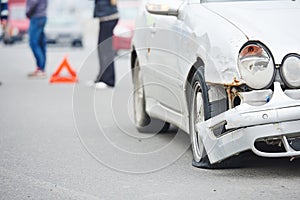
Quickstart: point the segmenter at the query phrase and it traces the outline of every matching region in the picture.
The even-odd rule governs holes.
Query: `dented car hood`
[[[208,3],[204,4],[206,8],[228,21],[238,28],[242,32],[244,33],[249,40],[254,40],[259,41],[266,45],[273,55],[276,64],[280,64],[285,56],[290,53],[300,53],[300,34],[299,36],[300,28],[300,1],[263,1],[259,2],[236,2],[214,3]]]

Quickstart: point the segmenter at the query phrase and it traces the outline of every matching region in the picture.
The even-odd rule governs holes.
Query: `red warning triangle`
[[[73,83],[78,81],[76,71],[72,69],[68,61],[67,57],[65,57],[62,62],[57,69],[52,75],[49,81],[51,83]],[[59,75],[64,68],[66,69],[69,74],[70,75],[64,76]]]

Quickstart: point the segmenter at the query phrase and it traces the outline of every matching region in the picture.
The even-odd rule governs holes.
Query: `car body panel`
[[[290,146],[291,141],[299,137],[300,128],[299,124],[300,116],[300,88],[288,90],[278,74],[274,75],[272,85],[260,90],[255,90],[245,87],[246,83],[241,76],[238,66],[240,50],[249,42],[261,43],[266,46],[267,50],[271,52],[271,60],[274,59],[276,70],[281,67],[283,58],[292,53],[300,55],[300,27],[297,20],[290,20],[300,18],[300,9],[299,2],[287,1],[254,1],[203,3],[193,1],[176,0],[171,3],[167,0],[158,5],[169,5],[177,13],[171,16],[165,15],[151,14],[146,11],[145,5],[141,7],[137,21],[132,43],[133,49],[139,60],[143,79],[146,99],[146,110],[149,115],[169,122],[189,133],[189,123],[188,100],[186,92],[190,88],[189,78],[193,72],[193,65],[203,65],[204,69],[205,81],[208,87],[208,93],[211,104],[225,99],[228,103],[228,110],[196,125],[206,148],[211,163],[217,163],[229,157],[247,150],[251,150],[258,155],[269,157],[289,157],[300,156],[300,152]],[[269,137],[278,139],[285,148],[285,152],[263,152],[255,146],[255,142]],[[214,131],[224,126],[227,131],[217,136]],[[235,97],[241,99],[237,106],[233,103]]]
[[[187,111],[184,99],[185,95],[183,91],[185,80],[181,73],[180,68],[175,67],[187,61],[184,57],[177,56],[183,54],[179,50],[182,42],[181,33],[172,34],[178,32],[178,27],[182,27],[182,21],[177,19],[176,17],[171,17],[152,15],[142,15],[136,25],[136,32],[138,32],[137,36],[141,37],[135,41],[138,42],[137,46],[141,49],[137,51],[140,62],[142,72],[144,74],[143,78],[145,86],[145,93],[148,99],[153,99],[152,103],[146,104],[146,110],[150,112],[154,105],[157,109],[157,112],[153,113],[157,117],[161,117],[165,115],[171,115],[170,119],[176,118],[172,123],[179,125],[178,122],[185,124],[183,127],[187,127]],[[142,27],[146,24],[150,27],[149,29]],[[160,38],[168,38],[168,40],[161,41]],[[185,63],[187,67],[192,63]],[[186,111],[184,115],[183,114],[182,110]],[[166,95],[159,95],[161,94],[168,94]]]
[[[148,83],[154,82],[165,87],[159,88],[150,86],[145,88],[147,97],[150,98],[154,96],[157,101],[157,105],[164,105],[180,115],[179,119],[180,123],[174,123],[184,130],[188,132],[188,109],[186,104],[185,89],[187,83],[186,81],[192,65],[196,62],[199,56],[207,66],[205,72],[206,82],[217,83],[230,84],[239,78],[236,66],[239,48],[247,41],[246,36],[230,23],[204,7],[200,4],[187,5],[178,0],[177,8],[181,8],[179,18],[167,16],[149,15],[142,14],[136,25],[136,32],[138,32],[134,38],[133,44],[144,50],[137,51],[140,63],[146,67],[142,68],[145,84],[152,85]],[[227,34],[224,34],[224,38],[214,37],[216,27],[226,26]],[[155,67],[150,66],[150,70],[146,71],[150,63],[157,63],[158,60],[160,65]],[[166,95],[157,95],[159,94],[170,94],[178,98],[173,99]],[[208,19],[212,19],[219,24],[211,24]],[[227,50],[219,48],[220,45],[227,46]],[[165,40],[161,40],[158,38],[169,38]],[[153,107],[149,105],[148,111]],[[150,29],[145,28],[146,24]],[[175,120],[169,119],[178,122],[178,118]],[[212,38],[207,36],[212,34]],[[164,111],[159,114],[163,115]],[[199,20],[191,20],[195,18]]]
[[[300,109],[300,99],[291,98],[288,92],[283,92],[279,82],[274,82],[274,91],[271,96],[273,96],[268,103],[258,106],[254,106],[244,103],[219,115],[204,122],[199,123],[197,125],[199,133],[209,133],[207,134],[201,134],[201,139],[205,141],[206,146],[209,158],[212,163],[219,161],[243,151],[249,150],[250,149],[258,155],[268,157],[278,157],[299,155],[299,153],[294,150],[287,144],[285,144],[284,139],[288,134],[294,134],[299,133],[300,127],[300,115],[299,117]],[[283,144],[286,149],[286,152],[274,153],[268,153],[259,151],[254,145],[257,140],[263,137],[272,137],[270,136],[282,138]],[[222,125],[226,123],[227,134],[218,138],[214,135],[213,130]],[[294,91],[299,95],[300,91]]]
[[[134,26],[134,22],[131,20],[125,20],[119,19],[119,21],[117,25],[114,29],[114,33],[112,41],[113,43],[113,48],[114,50],[129,49],[131,48],[131,42],[133,34]]]
[[[299,44],[300,40],[299,32],[293,31],[295,26],[300,26],[300,22],[295,19],[300,19],[300,1],[261,1],[258,9],[257,2],[238,2],[214,3],[210,3],[204,4],[205,7],[221,16],[236,26],[245,33],[250,40],[257,40],[261,41],[269,48],[273,55],[276,64],[281,64],[282,60],[288,53],[295,52],[300,52],[300,48]],[[277,13],[273,13],[275,9]],[[272,35],[270,38],[270,32]],[[286,30],[288,31],[281,31]]]
[[[232,84],[236,80],[240,81],[236,65],[237,65],[238,52],[243,44],[248,41],[247,37],[235,26],[223,18],[220,17],[206,8],[201,4],[192,4],[186,6],[182,12],[184,13],[182,17],[185,25],[183,28],[184,34],[189,40],[185,42],[183,49],[189,49],[189,51],[182,51],[183,55],[189,60],[193,60],[196,62],[197,57],[201,58],[206,67],[205,76],[207,82],[213,83]],[[221,36],[217,29],[226,30]],[[189,71],[182,72],[185,80]],[[191,47],[198,48],[196,49],[191,49]],[[215,23],[211,23],[212,20]]]
[[[24,0],[24,2],[20,1],[13,1],[9,3],[9,15],[7,25],[4,31],[4,42],[7,43],[13,43],[16,41],[22,40],[24,35],[26,34],[29,28],[29,19],[27,19],[25,15],[26,5]]]

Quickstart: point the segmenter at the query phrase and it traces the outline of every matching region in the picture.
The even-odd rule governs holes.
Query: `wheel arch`
[[[200,57],[197,57],[196,61],[192,66],[189,72],[186,80],[186,84],[185,87],[187,87],[187,85],[191,80],[193,75],[197,70],[197,69],[201,67],[205,67],[205,65],[203,61]]]
[[[189,102],[188,93],[189,89],[193,76],[195,73],[201,66],[204,67],[205,65],[203,61],[200,57],[197,57],[195,62],[191,67],[188,73],[185,83],[184,87],[184,91],[186,106],[188,112],[189,108]],[[186,128],[188,130],[188,134],[190,132],[190,128],[188,125]],[[189,119],[190,114],[189,111],[187,114]]]
[[[197,57],[196,61],[192,66],[190,70],[186,79],[185,86],[185,97],[187,105],[188,106],[187,90],[189,85],[191,82],[193,76],[196,71],[201,67],[205,67],[205,65],[203,61],[200,57]]]

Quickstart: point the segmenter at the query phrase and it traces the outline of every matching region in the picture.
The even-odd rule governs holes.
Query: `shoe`
[[[105,89],[110,87],[110,86],[103,82],[97,82],[97,84],[96,82],[94,86],[95,88],[96,89]]]
[[[46,78],[47,77],[46,73],[38,68],[35,70],[35,71],[28,74],[28,78]]]

